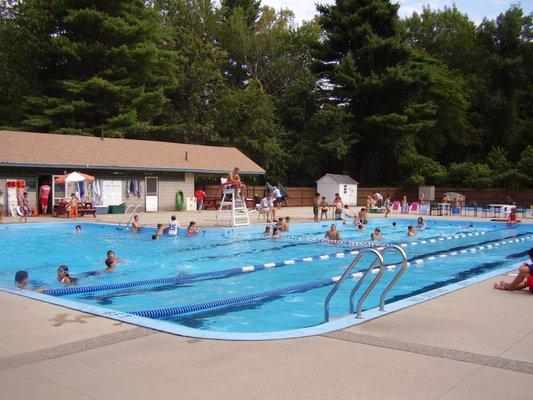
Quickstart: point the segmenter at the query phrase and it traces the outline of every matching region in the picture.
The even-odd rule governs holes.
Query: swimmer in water
[[[138,234],[141,228],[140,219],[139,215],[134,215],[133,221],[131,227],[131,232],[134,234]]]
[[[407,235],[410,237],[415,236],[416,234],[415,228],[411,225],[409,226],[408,227]]]
[[[382,236],[380,228],[375,228],[374,232],[371,235],[371,241],[378,241],[383,239],[383,234]]]
[[[29,278],[28,272],[23,270],[21,270],[16,272],[15,277],[15,284],[17,288],[22,289],[27,289]]]
[[[267,225],[265,228],[265,230],[262,235],[264,236],[271,237],[272,235],[271,226]]]
[[[281,237],[281,232],[279,228],[275,227],[273,227],[272,236],[273,238],[277,238]]]
[[[62,265],[58,267],[57,272],[57,281],[61,283],[68,284],[73,284],[77,282],[77,279],[70,276],[68,272],[69,270],[67,266],[66,265]]]
[[[77,234],[81,233],[82,229],[82,226],[80,225],[76,225],[75,230],[75,231]]]
[[[191,237],[197,234],[199,229],[199,228],[194,221],[191,221],[187,230],[186,236]]]
[[[337,225],[333,224],[329,227],[331,228],[326,232],[325,237],[326,238],[330,240],[334,240],[336,241],[341,240],[341,237],[339,232],[336,228],[336,226]]]
[[[417,224],[419,230],[422,230],[426,228],[426,224],[423,218],[424,217],[418,217]]]

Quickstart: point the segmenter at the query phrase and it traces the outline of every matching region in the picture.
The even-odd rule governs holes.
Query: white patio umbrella
[[[58,184],[65,184],[65,195],[66,193],[66,185],[69,183],[75,183],[87,181],[94,181],[95,179],[94,177],[83,173],[77,172],[71,172],[71,173],[61,176],[55,179],[55,183]]]
[[[61,176],[55,179],[55,183],[60,184],[73,182],[74,183],[86,181],[94,181],[94,177],[89,175],[77,172],[71,172],[71,173]]]

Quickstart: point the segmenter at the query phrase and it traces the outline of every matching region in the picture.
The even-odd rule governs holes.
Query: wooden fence
[[[440,201],[446,192],[456,192],[465,195],[467,204],[472,201],[476,201],[478,204],[489,203],[507,203],[509,198],[518,205],[529,204],[533,204],[533,189],[525,189],[520,191],[516,191],[504,189],[484,189],[435,187],[435,199]],[[364,187],[358,186],[358,205],[365,205],[367,196],[371,195],[376,192],[380,193],[385,197],[390,194],[393,200],[401,200],[404,195],[407,196],[408,201],[411,202],[418,199],[418,190],[411,188],[407,189],[403,188],[389,187]],[[287,206],[311,206],[316,192],[316,187],[286,187],[290,197]],[[264,186],[250,186],[247,190],[246,196],[251,197],[255,195],[262,197],[264,192]],[[207,197],[215,197],[217,192],[218,186],[211,185],[206,187],[206,191]]]

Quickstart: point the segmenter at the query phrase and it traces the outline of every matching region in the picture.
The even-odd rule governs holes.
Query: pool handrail
[[[355,294],[361,286],[366,277],[375,270],[377,262],[379,265],[379,269],[375,277],[367,288],[364,292],[360,297],[357,304],[357,312],[356,316],[358,319],[362,319],[362,307],[364,302],[368,296],[377,284],[381,278],[384,272],[384,260],[382,254],[383,250],[375,250],[379,255],[365,272],[351,291],[349,296],[350,314],[355,314],[354,302],[354,298]]]
[[[381,275],[380,273],[379,278],[383,274],[384,266],[383,258],[380,252],[374,249],[369,248],[363,250],[359,252],[346,269],[342,275],[335,284],[326,297],[324,303],[324,318],[325,322],[329,322],[329,306],[331,299],[338,289],[342,283],[350,274],[352,270],[355,266],[361,259],[366,253],[372,253],[381,266],[380,269]],[[363,279],[372,269],[377,261],[374,261],[371,266],[364,274],[359,281],[357,286],[360,286],[360,283]]]
[[[408,266],[407,256],[404,250],[400,246],[394,245],[389,245],[385,247],[379,252],[383,255],[386,251],[395,251],[399,252],[402,258],[402,267],[398,271],[391,281],[384,290],[381,295],[380,300],[380,311],[385,311],[385,298],[388,294],[392,288],[403,274]]]
[[[119,223],[119,228],[123,224],[127,217],[129,210],[133,208],[133,210],[127,221],[125,226],[128,227],[135,214],[139,208],[142,208],[142,205],[134,205],[132,204],[127,207],[124,213],[124,216]]]

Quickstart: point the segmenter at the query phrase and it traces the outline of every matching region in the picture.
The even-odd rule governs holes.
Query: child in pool
[[[159,223],[160,224],[157,224],[156,232],[152,235],[152,240],[156,240],[160,238],[165,232],[167,228],[164,227],[163,224]]]
[[[371,235],[371,241],[378,241],[383,239],[383,234],[382,236],[380,228],[375,228],[374,232]]]
[[[17,288],[22,289],[27,289],[28,282],[29,278],[28,272],[23,270],[21,270],[16,272],[15,277],[15,284]]]
[[[407,235],[410,237],[415,236],[416,234],[415,228],[411,225],[409,226],[408,227]]]
[[[68,285],[73,284],[77,282],[77,279],[70,276],[68,272],[69,270],[67,266],[65,265],[60,265],[57,270],[57,281]]]
[[[199,229],[199,228],[194,221],[191,221],[187,230],[186,236],[191,237],[197,234]]]

